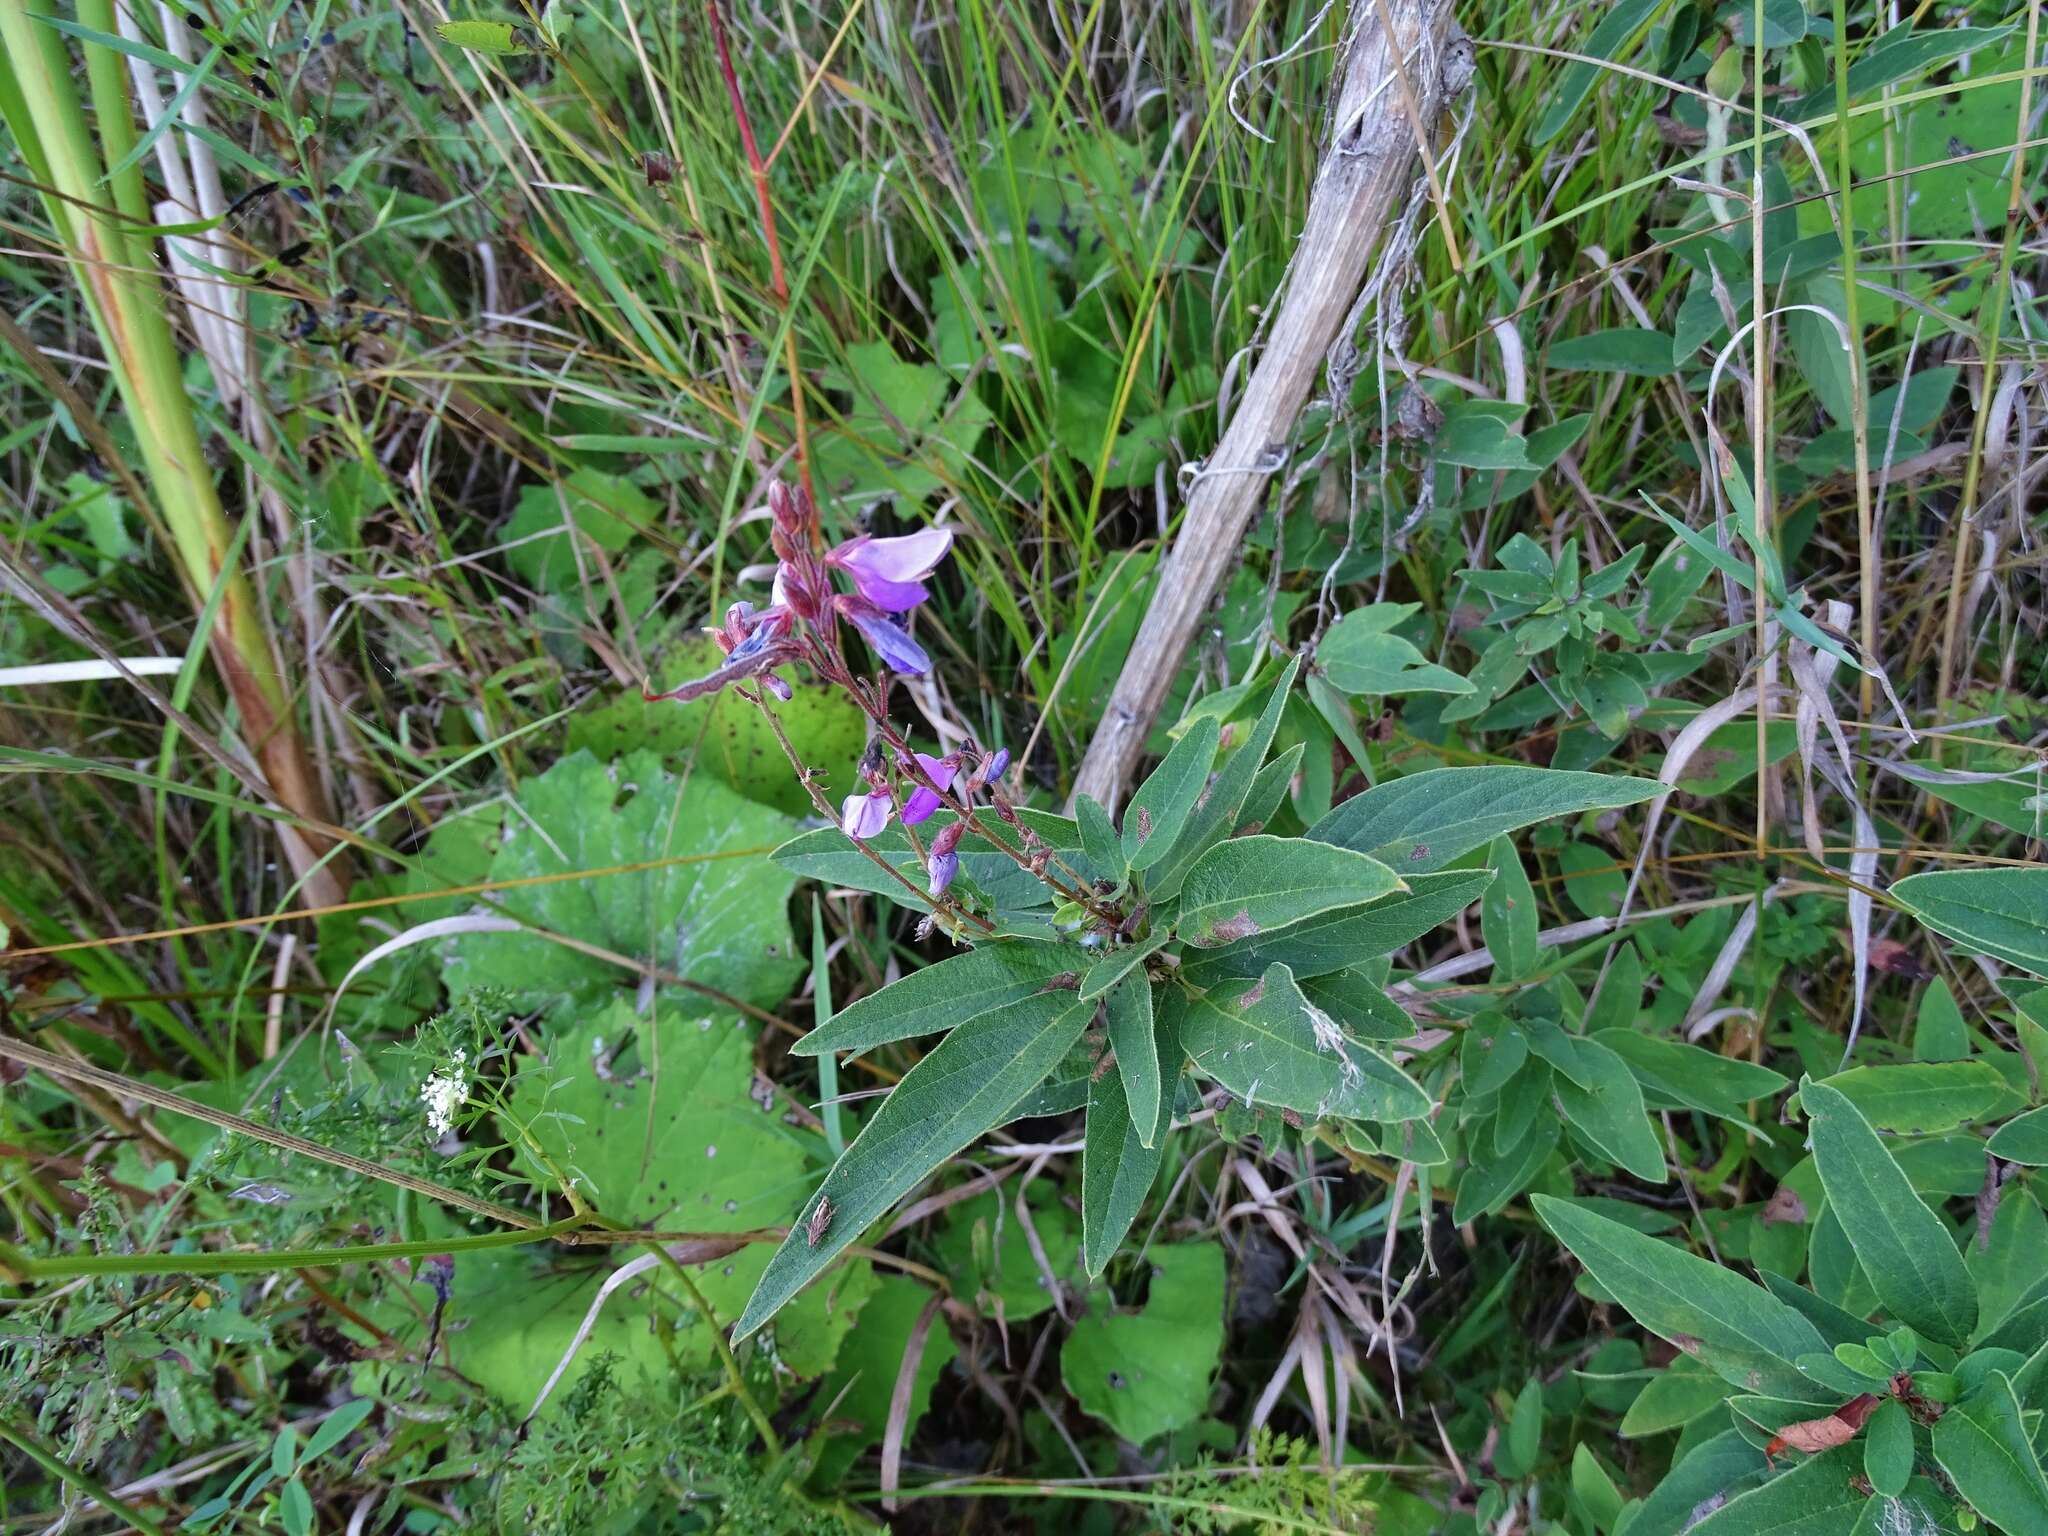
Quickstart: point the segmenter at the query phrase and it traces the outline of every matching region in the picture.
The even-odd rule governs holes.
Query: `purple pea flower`
[[[841,827],[847,835],[859,841],[866,841],[878,835],[886,828],[893,810],[893,801],[885,790],[851,795],[843,801]]]
[[[862,534],[841,544],[824,556],[826,564],[846,572],[852,578],[858,595],[877,609],[890,613],[905,613],[930,596],[923,583],[949,551],[954,532],[947,528],[929,528],[907,536],[882,538]]]
[[[956,821],[940,831],[933,841],[927,858],[928,892],[930,899],[937,901],[956,878],[959,870],[959,859],[956,850],[965,831],[965,821]]]
[[[944,804],[940,791],[949,790],[958,771],[957,764],[916,752],[915,757],[936,790],[923,784],[914,787],[904,806],[903,817],[905,825],[918,825],[927,819]]]
[[[838,594],[833,598],[834,608],[859,631],[884,665],[891,671],[904,675],[922,675],[930,671],[931,664],[928,656],[903,627],[872,603],[857,595]]]

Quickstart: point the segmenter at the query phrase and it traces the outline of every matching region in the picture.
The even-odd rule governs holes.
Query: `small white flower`
[[[437,1140],[450,1132],[455,1112],[470,1097],[465,1067],[466,1049],[457,1047],[445,1072],[431,1074],[421,1088],[420,1098],[425,1106],[429,1129]]]

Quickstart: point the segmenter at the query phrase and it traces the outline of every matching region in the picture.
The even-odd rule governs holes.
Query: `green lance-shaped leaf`
[[[460,49],[496,56],[520,55],[540,51],[533,36],[527,29],[505,21],[460,20],[438,23],[434,29],[439,37]]]
[[[2008,1533],[2048,1531],[2048,1483],[2025,1428],[2020,1406],[2009,1378],[1995,1371],[1970,1399],[1949,1408],[1932,1427],[1933,1455],[1954,1486],[1979,1514]]]
[[[1177,987],[1164,990],[1175,1011],[1174,1042],[1170,1061],[1162,1057],[1161,1033],[1166,1021],[1155,1018],[1155,991],[1147,977],[1137,975],[1111,991],[1105,1009],[1108,1038],[1124,1088],[1129,1113],[1140,1132],[1142,1145],[1151,1148],[1156,1128],[1163,1124],[1161,1115],[1171,1115],[1171,1082],[1179,1076],[1178,1015],[1183,994]],[[1168,1094],[1163,1109],[1159,1099],[1163,1091]]]
[[[1158,862],[1148,882],[1148,893],[1156,902],[1177,893],[1191,866],[1208,849],[1227,838],[1238,827],[1240,813],[1277,732],[1288,695],[1301,665],[1298,656],[1289,662],[1248,739],[1233,754],[1201,796],[1169,853]]]
[[[1539,1218],[1587,1269],[1595,1281],[1644,1327],[1691,1353],[1741,1389],[1797,1401],[1825,1402],[1828,1390],[1809,1382],[1793,1363],[1801,1356],[1826,1349],[1820,1333],[1803,1315],[1739,1274],[1565,1200],[1539,1194],[1531,1197]]]
[[[924,968],[851,1004],[791,1046],[792,1054],[814,1057],[837,1051],[865,1051],[883,1044],[942,1031],[1039,995],[1049,1017],[1078,1000],[1072,991],[1055,984],[1058,978],[1074,975],[1082,957],[1079,951],[1062,945],[993,941]]]
[[[1968,1122],[1993,1118],[2001,1108],[2015,1105],[2015,1095],[2003,1076],[1989,1062],[1959,1060],[1860,1067],[1824,1079],[1825,1085],[1846,1095],[1873,1129],[1915,1136],[1940,1134]]]
[[[1308,831],[1309,838],[1373,855],[1403,876],[1434,871],[1496,837],[1554,817],[1638,804],[1662,791],[1661,783],[1623,776],[1510,765],[1431,769],[1374,786],[1340,805]]]
[[[1855,1446],[1841,1446],[1812,1457],[1714,1509],[1695,1524],[1679,1527],[1690,1536],[1851,1536],[1859,1511],[1871,1501],[1854,1481],[1860,1469],[1860,1453]]]
[[[1455,916],[1476,900],[1494,877],[1491,869],[1411,876],[1406,880],[1407,889],[1359,907],[1337,909],[1272,933],[1258,935],[1184,957],[1184,973],[1192,985],[1207,986],[1224,977],[1257,978],[1271,962],[1286,963],[1297,977],[1322,975],[1347,969],[1364,961],[1390,953]]]
[[[1159,1042],[1149,1055],[1153,1065],[1153,1079],[1146,1099],[1151,1111],[1143,1122],[1126,1093],[1127,1076],[1120,1057],[1117,1070],[1103,1071],[1091,1082],[1084,1138],[1082,1201],[1084,1263],[1090,1277],[1099,1276],[1129,1231],[1161,1167],[1174,1094],[1171,1076],[1177,1076],[1181,1057],[1175,1007],[1167,1008],[1158,1022]]]
[[[1183,940],[1200,948],[1217,947],[1288,925],[1336,908],[1360,905],[1400,889],[1401,881],[1384,864],[1368,856],[1305,839],[1255,835],[1225,840],[1203,854],[1187,872],[1176,928]]]
[[[1361,970],[1349,969],[1307,979],[1296,977],[1306,999],[1336,1020],[1348,1033],[1358,1039],[1393,1041],[1410,1039],[1417,1031],[1413,1019],[1379,986]]]
[[[1966,1344],[1977,1324],[1978,1310],[1975,1286],[1944,1222],[1921,1202],[1907,1176],[1849,1098],[1831,1086],[1809,1080],[1801,1086],[1801,1100],[1809,1117],[1809,1140],[1827,1199],[1887,1313],[1925,1336],[1956,1348]]]
[[[2028,1166],[2048,1166],[2048,1106],[2018,1116],[2001,1126],[1988,1141],[1987,1150],[1996,1157]]]
[[[1331,627],[1318,646],[1316,662],[1332,685],[1348,695],[1390,696],[1426,692],[1468,694],[1474,691],[1470,681],[1428,661],[1412,643],[1390,631],[1419,610],[1419,604],[1375,604],[1344,615]],[[1519,443],[1496,419],[1483,417],[1477,419],[1497,435]],[[1463,462],[1446,456],[1446,445],[1440,438],[1436,446],[1439,458],[1447,462]],[[1495,467],[1528,467],[1503,464]]]
[[[1106,878],[1120,880],[1125,863],[1119,838],[1108,812],[1098,801],[1084,795],[1077,800],[1075,809],[1084,851],[1089,859]]]
[[[1644,1034],[1628,1026],[1599,1029],[1585,1037],[1622,1057],[1644,1091],[1646,1103],[1655,1108],[1688,1108],[1727,1120],[1748,1132],[1754,1127],[1743,1111],[1745,1105],[1780,1093],[1791,1085],[1785,1076],[1746,1061],[1727,1058],[1692,1045]]]
[[[1247,1103],[1291,1109],[1303,1115],[1397,1122],[1425,1117],[1433,1106],[1429,1094],[1395,1064],[1344,1034],[1334,1021],[1306,999],[1286,965],[1274,964],[1255,982],[1229,981],[1188,1002],[1181,1026],[1181,1045],[1202,1071]]]
[[[1133,796],[1124,813],[1122,844],[1126,861],[1133,871],[1147,870],[1169,853],[1200,797],[1213,763],[1220,735],[1220,725],[1214,716],[1202,716],[1193,722]]]
[[[1989,870],[1937,871],[1911,876],[1892,886],[1891,895],[1926,926],[1977,951],[2015,965],[2037,976],[2048,976],[2048,868],[2030,867]]]
[[[903,1078],[828,1173],[820,1190],[770,1262],[735,1328],[736,1340],[755,1333],[900,1198],[945,1161],[1004,1119],[1010,1108],[1042,1081],[1079,1037],[1094,1009],[1062,992],[1069,1006],[1049,1018],[1043,997],[1029,997],[953,1030]]]
[[[1657,11],[1661,0],[1621,0],[1606,11],[1583,46],[1581,56],[1565,67],[1530,142],[1541,145],[1559,136],[1599,80],[1601,72],[1598,61],[1612,60]]]
[[[1497,877],[1482,896],[1482,935],[1492,955],[1495,977],[1504,980],[1518,979],[1536,970],[1539,927],[1536,897],[1520,857],[1508,836],[1493,839],[1489,862]]]
[[[1912,1422],[1903,1404],[1893,1397],[1880,1404],[1865,1425],[1864,1448],[1864,1469],[1866,1477],[1876,1492],[1889,1497],[1896,1497],[1904,1492],[1911,1477],[1914,1458]]]
[[[1579,1082],[1559,1072],[1554,1081],[1553,1093],[1573,1131],[1611,1160],[1646,1182],[1663,1183],[1667,1177],[1664,1147],[1650,1124],[1639,1084],[1624,1059],[1602,1044],[1584,1038],[1571,1040]]]
[[[1082,975],[1079,992],[1081,1000],[1089,1000],[1109,992],[1165,945],[1171,937],[1170,931],[1163,928],[1146,940],[1116,949],[1093,962]]]

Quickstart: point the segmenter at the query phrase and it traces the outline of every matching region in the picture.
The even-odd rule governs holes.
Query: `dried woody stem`
[[[1418,147],[1414,121],[1433,127],[1446,103],[1443,57],[1452,33],[1451,7],[1442,0],[1388,0],[1355,20],[1330,119],[1332,128],[1293,263],[1275,311],[1268,342],[1208,468],[1195,479],[1178,535],[1162,566],[1154,597],[1076,778],[1074,793],[1116,805],[1204,616],[1238,554],[1273,473],[1285,464],[1287,439],[1332,346],[1338,342],[1381,234],[1410,194]],[[1397,87],[1412,80],[1414,104]]]

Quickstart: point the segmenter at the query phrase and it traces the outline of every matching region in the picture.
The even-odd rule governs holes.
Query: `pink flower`
[[[921,824],[944,804],[941,794],[923,784],[917,784],[905,803],[903,818],[906,825]],[[916,752],[915,757],[937,791],[949,790],[958,771],[957,764]]]
[[[826,564],[848,573],[859,595],[876,608],[889,613],[905,613],[930,596],[923,583],[949,551],[954,535],[949,528],[929,528],[907,536],[880,538],[862,534],[839,545],[825,556]]]
[[[880,834],[887,827],[894,805],[889,794],[880,790],[869,793],[850,795],[843,801],[841,827],[848,836],[860,841],[866,841]]]

